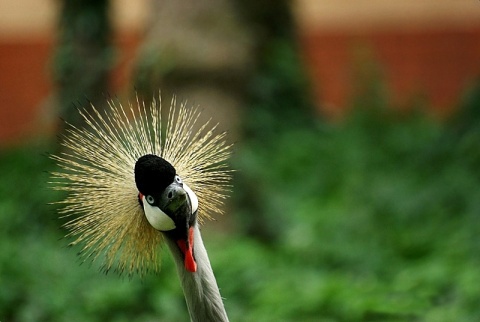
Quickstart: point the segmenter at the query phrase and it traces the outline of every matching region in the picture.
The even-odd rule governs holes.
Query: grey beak
[[[181,185],[176,183],[172,183],[166,188],[162,194],[161,199],[161,203],[160,208],[173,213],[177,212],[180,207],[184,206],[187,201],[187,193]]]

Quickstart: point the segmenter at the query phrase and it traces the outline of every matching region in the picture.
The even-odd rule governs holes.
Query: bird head
[[[147,219],[151,226],[156,229],[163,232],[168,237],[176,242],[184,257],[186,269],[191,272],[196,272],[196,263],[193,254],[193,237],[194,231],[193,226],[197,224],[197,219],[198,199],[196,195],[180,177],[176,172],[175,168],[166,160],[156,155],[149,154],[141,157],[136,161],[135,168],[135,179],[136,185],[139,191],[138,198]]]
[[[165,240],[174,241],[184,256],[186,269],[193,272],[197,268],[193,253],[194,228],[216,213],[223,213],[222,205],[229,187],[231,173],[226,162],[230,155],[230,145],[226,143],[225,133],[216,133],[215,128],[210,122],[200,123],[200,112],[195,108],[173,101],[167,113],[162,113],[161,105],[154,100],[148,108],[137,98],[137,104],[129,104],[127,108],[110,100],[102,113],[93,106],[88,109],[79,110],[86,126],[81,128],[68,125],[61,144],[64,149],[61,153],[51,156],[60,169],[52,173],[51,183],[54,189],[66,192],[66,197],[58,201],[60,216],[69,220],[64,225],[68,232],[67,237],[72,238],[71,245],[83,245],[79,253],[85,260],[103,260],[102,268],[106,271],[114,270],[120,273],[144,275],[148,271],[158,272],[160,265],[160,249]],[[116,202],[104,202],[113,198]]]

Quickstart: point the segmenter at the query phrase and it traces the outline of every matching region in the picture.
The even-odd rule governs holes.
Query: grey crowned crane
[[[61,170],[52,173],[52,182],[54,189],[67,192],[65,199],[58,201],[61,216],[69,219],[64,226],[68,231],[67,237],[73,238],[72,245],[78,244],[82,245],[81,255],[93,261],[102,260],[105,271],[113,269],[120,273],[144,275],[148,270],[159,271],[159,245],[166,244],[174,260],[192,321],[229,321],[202,238],[199,225],[213,213],[222,213],[222,204],[229,187],[230,171],[225,163],[230,155],[230,145],[226,144],[225,133],[216,134],[210,122],[199,124],[199,110],[172,101],[166,122],[162,120],[161,104],[154,101],[148,109],[138,98],[136,103],[125,109],[120,104],[110,101],[106,113],[100,113],[92,105],[91,112],[79,110],[87,126],[80,128],[69,125],[62,140],[63,152],[52,156]]]

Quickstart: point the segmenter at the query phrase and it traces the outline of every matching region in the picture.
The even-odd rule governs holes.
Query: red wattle
[[[197,268],[197,265],[193,256],[194,231],[193,228],[189,228],[188,243],[188,247],[187,249],[187,244],[185,240],[179,240],[178,239],[177,244],[184,255],[185,259],[184,258],[185,264],[185,269],[189,271],[190,272],[196,272]]]
[[[196,272],[197,268],[197,265],[193,257],[192,249],[190,246],[185,255],[185,268],[190,272]]]
[[[189,229],[189,234],[188,239],[189,243],[188,244],[188,248],[185,253],[185,267],[188,271],[192,272],[196,272],[197,268],[197,265],[193,256],[194,230],[191,226]]]

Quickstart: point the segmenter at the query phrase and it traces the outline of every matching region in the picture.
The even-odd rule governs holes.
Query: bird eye
[[[150,195],[147,195],[146,197],[146,201],[151,205],[155,202],[154,198]]]
[[[175,181],[180,184],[182,183],[182,182],[181,178],[177,175],[175,178]]]

